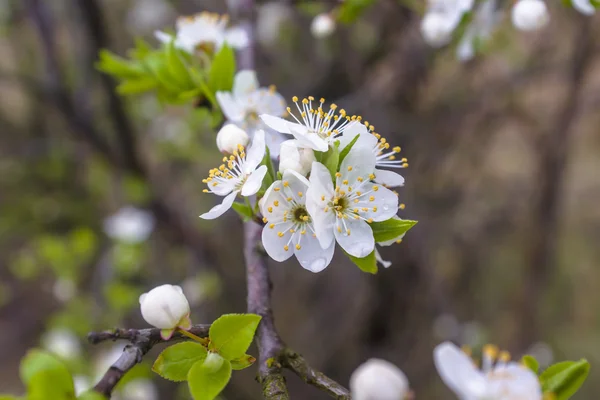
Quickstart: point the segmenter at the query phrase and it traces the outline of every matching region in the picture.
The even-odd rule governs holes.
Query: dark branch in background
[[[126,345],[121,355],[113,364],[100,380],[94,387],[95,391],[109,397],[118,383],[130,369],[142,361],[143,356],[147,354],[154,345],[162,343],[172,342],[190,339],[180,333],[176,332],[170,340],[164,341],[160,336],[160,330],[156,328],[150,328],[146,329],[115,329],[114,331],[98,332],[93,332],[88,335],[88,341],[93,344],[97,344],[104,341],[111,340],[115,341],[121,339],[129,340],[130,343]],[[196,325],[189,331],[199,337],[208,337],[209,325]]]
[[[540,183],[540,189],[534,201],[531,225],[531,242],[527,261],[528,269],[526,273],[521,299],[521,325],[525,329],[520,336],[520,350],[524,349],[536,340],[541,339],[542,328],[539,319],[538,304],[544,294],[548,282],[556,271],[558,224],[561,196],[570,145],[571,128],[576,120],[580,103],[580,94],[585,76],[593,58],[593,24],[589,17],[579,16],[580,21],[579,30],[573,42],[575,48],[571,64],[567,71],[570,86],[560,111],[549,133],[540,136],[538,145],[537,176],[536,181]]]

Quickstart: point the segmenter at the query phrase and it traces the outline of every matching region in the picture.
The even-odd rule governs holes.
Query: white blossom
[[[265,130],[265,141],[273,158],[277,157],[279,153],[279,147],[284,138],[281,134],[268,128],[258,116],[262,114],[267,114],[279,117],[283,117],[286,113],[286,103],[284,99],[276,90],[275,86],[271,86],[267,88],[259,86],[255,71],[251,70],[242,70],[237,73],[235,77],[232,92],[225,92],[221,91],[216,93],[216,97],[223,112],[229,122],[236,125],[248,133],[252,138],[258,130]]]
[[[549,21],[549,15],[547,7],[543,0],[518,0],[516,4],[512,8],[511,16],[513,25],[518,29],[525,31],[530,31],[539,29],[545,26]]]
[[[86,376],[82,375],[75,375],[73,378],[74,387],[75,391],[75,395],[78,396],[80,395],[89,389],[92,385],[90,378]]]
[[[287,140],[280,145],[280,157],[279,170],[282,174],[287,170],[292,170],[304,176],[306,176],[310,170],[315,159],[313,150],[309,148],[301,148],[296,140]]]
[[[274,182],[269,188],[260,203],[262,213],[266,224],[262,233],[262,239],[263,245],[269,256],[276,261],[282,262],[295,255],[302,267],[313,272],[320,272],[329,265],[333,256],[335,243],[333,242],[322,248],[316,236],[312,219],[308,212],[306,204],[309,182],[302,176],[289,168],[283,173],[282,180]]]
[[[355,125],[361,121],[361,117],[353,116],[347,116],[346,112],[343,108],[336,113],[337,105],[331,104],[328,112],[323,111],[323,105],[326,99],[321,98],[316,109],[313,106],[314,97],[310,96],[302,100],[301,105],[299,103],[298,97],[294,96],[293,100],[299,113],[299,118],[293,113],[290,107],[286,107],[288,112],[296,122],[291,122],[279,117],[267,114],[260,115],[260,118],[271,128],[281,133],[293,135],[298,141],[299,146],[310,148],[314,150],[324,152],[347,130],[352,129]]]
[[[78,338],[71,330],[60,328],[53,329],[44,334],[41,341],[44,348],[61,358],[67,360],[76,358],[81,355],[81,346]]]
[[[400,369],[390,362],[380,359],[373,358],[359,366],[353,373],[350,379],[350,387],[353,400],[402,400],[407,397],[409,389],[408,379]]]
[[[470,11],[473,6],[473,0],[429,0],[427,10],[421,24],[421,31],[425,41],[432,46],[439,47],[446,45],[451,41],[453,32],[458,26],[464,14]]]
[[[434,359],[437,370],[445,383],[460,399],[479,400],[542,400],[542,393],[537,376],[529,369],[515,362],[510,362],[508,353],[499,351],[493,346],[485,346],[481,370],[477,368],[473,360],[452,343],[444,342],[436,347],[434,351]]]
[[[158,390],[156,386],[150,379],[144,378],[138,378],[129,382],[125,385],[121,391],[123,400],[159,400],[159,395]]]
[[[228,158],[223,158],[224,164],[209,171],[209,177],[202,181],[207,184],[208,188],[203,191],[213,193],[219,196],[225,196],[221,204],[215,206],[208,212],[199,216],[204,219],[214,219],[225,213],[232,205],[237,195],[240,194],[245,197],[255,195],[260,188],[264,177],[267,172],[267,167],[263,165],[259,166],[265,154],[265,144],[264,131],[261,130],[257,132],[251,145],[246,153],[245,149],[242,145]]]
[[[65,303],[72,299],[75,295],[77,290],[76,285],[73,279],[59,277],[55,282],[52,288],[53,296],[58,300]]]
[[[497,24],[501,21],[502,13],[496,10],[496,0],[486,0],[477,9],[473,20],[469,25],[458,46],[457,51],[457,56],[460,61],[467,61],[472,59],[475,55],[475,43],[487,41],[490,37]]]
[[[250,139],[247,133],[243,130],[233,124],[226,124],[218,131],[216,139],[216,143],[218,148],[222,153],[229,154],[233,154],[234,151],[238,149],[239,146],[246,147]]]
[[[397,159],[396,155],[400,153],[401,149],[399,146],[391,147],[387,140],[377,133],[369,131],[374,129],[373,125],[366,126],[362,124],[355,124],[352,128],[345,133],[340,139],[340,148],[343,149],[353,140],[356,135],[360,135],[353,147],[363,147],[371,149],[375,157],[375,177],[374,181],[388,187],[396,187],[403,186],[405,181],[403,176],[395,172],[383,168],[399,169],[408,167],[408,160],[404,158]]]
[[[357,146],[357,142],[340,165],[340,172],[336,172],[334,188],[329,170],[322,164],[314,161],[311,172],[309,188],[307,192],[307,208],[314,222],[316,234],[322,248],[328,248],[335,240],[349,254],[355,257],[362,258],[370,254],[374,249],[375,243],[370,223],[388,220],[396,214],[398,207],[398,199],[395,193],[384,187],[372,182],[375,177],[375,158],[371,149],[366,147]]]
[[[107,235],[113,239],[134,244],[146,241],[154,229],[155,221],[153,215],[146,211],[131,206],[127,206],[122,208],[115,214],[105,219],[104,224],[104,230]]]
[[[281,37],[282,29],[293,17],[293,12],[289,5],[278,2],[268,2],[259,5],[257,13],[256,32],[256,38],[259,43],[264,46],[271,46],[277,43],[278,39]]]
[[[589,15],[590,16],[594,14],[596,10],[591,0],[571,0],[573,6],[576,10],[585,15]]]
[[[174,329],[179,328],[186,330],[191,329],[191,322],[189,317],[190,311],[189,303],[180,286],[166,284],[157,287],[141,295],[139,299],[142,316],[146,322],[162,330],[161,335],[165,340],[171,336]]]
[[[330,13],[321,13],[314,18],[311,24],[311,31],[312,35],[316,38],[324,38],[329,36],[335,31],[336,27],[336,23],[334,19]]]
[[[176,32],[174,44],[177,47],[189,53],[193,53],[200,48],[211,52],[215,49],[220,49],[225,43],[234,48],[239,49],[247,47],[249,43],[247,33],[242,28],[238,27],[227,28],[228,22],[228,17],[207,12],[203,12],[193,16],[179,17],[176,23]],[[156,31],[155,35],[162,43],[168,43],[174,38],[170,35],[161,31]]]

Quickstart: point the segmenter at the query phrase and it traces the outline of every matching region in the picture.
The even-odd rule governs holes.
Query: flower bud
[[[230,154],[237,150],[239,145],[246,147],[249,141],[249,136],[245,131],[233,124],[225,124],[220,130],[217,135],[216,141],[218,149],[223,153]]]
[[[408,394],[408,381],[404,373],[394,365],[384,360],[373,358],[359,366],[353,373],[350,379],[350,387],[353,400],[400,400],[405,398]]]
[[[336,22],[329,13],[323,13],[316,16],[313,20],[311,24],[311,31],[312,35],[316,38],[324,38],[329,36],[335,31],[336,27]]]
[[[312,149],[306,148],[298,148],[296,140],[287,140],[282,143],[280,147],[280,158],[279,171],[283,174],[286,170],[290,169],[304,176],[306,176],[311,169],[313,161],[316,160]]]
[[[440,47],[450,43],[452,36],[453,26],[447,15],[437,12],[428,12],[421,22],[421,32],[426,43],[434,47]]]
[[[122,208],[115,214],[105,219],[104,224],[104,230],[107,235],[114,239],[133,244],[142,242],[148,239],[154,228],[155,222],[153,215],[146,211],[129,206]]]
[[[189,329],[191,325],[189,318],[190,309],[188,301],[184,294],[180,286],[166,284],[159,286],[140,296],[139,300],[141,307],[141,312],[143,317],[146,322],[162,330],[173,330],[178,327],[182,329]],[[169,337],[172,332],[167,336]]]
[[[513,24],[517,29],[525,31],[531,31],[539,29],[546,25],[549,21],[549,16],[546,4],[541,0],[520,0],[512,7],[512,11],[511,15]]]

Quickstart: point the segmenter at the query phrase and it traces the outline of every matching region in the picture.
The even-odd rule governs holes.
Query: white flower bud
[[[296,140],[287,140],[282,143],[280,147],[280,158],[279,171],[283,174],[286,170],[290,169],[304,176],[306,176],[311,169],[313,161],[316,160],[312,149],[308,148],[298,148]]]
[[[549,16],[546,4],[541,0],[520,0],[513,6],[511,14],[513,24],[517,29],[525,31],[530,31],[539,29],[546,25],[549,21]]]
[[[350,379],[350,387],[353,400],[396,400],[403,399],[407,396],[409,388],[408,381],[404,373],[394,365],[384,360],[373,358],[359,366],[353,373]]]
[[[216,141],[218,149],[223,153],[231,154],[238,149],[238,145],[246,147],[249,141],[249,136],[245,131],[233,124],[225,124],[220,130],[217,135]]]
[[[133,244],[142,242],[148,239],[154,228],[155,221],[153,215],[146,211],[129,206],[119,209],[119,212],[110,217],[106,218],[104,222],[104,231],[111,238]]]
[[[189,320],[188,318],[190,311],[189,303],[183,292],[181,287],[167,284],[157,287],[146,293],[141,295],[139,299],[142,315],[145,321],[151,325],[164,330],[173,329],[179,326],[189,326]]]
[[[421,22],[421,32],[426,43],[434,47],[440,47],[448,44],[451,40],[454,27],[448,16],[443,13],[435,12],[428,12]]]
[[[336,22],[329,13],[323,13],[316,16],[313,20],[311,24],[311,31],[312,35],[316,38],[324,38],[329,36],[335,31],[336,27]]]

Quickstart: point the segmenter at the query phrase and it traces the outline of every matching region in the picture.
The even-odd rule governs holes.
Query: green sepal
[[[351,255],[345,252],[352,262],[356,265],[364,272],[372,274],[376,274],[378,270],[377,263],[375,255],[375,249],[370,254],[363,258],[358,258]]]
[[[380,222],[373,222],[369,225],[371,226],[376,243],[381,243],[396,240],[406,233],[410,229],[417,224],[417,221],[405,220],[398,218],[392,218],[388,220]]]

